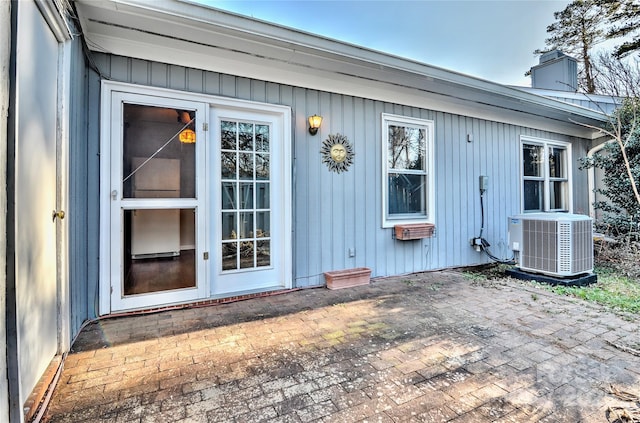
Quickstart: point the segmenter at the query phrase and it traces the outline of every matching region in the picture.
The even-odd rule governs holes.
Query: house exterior
[[[578,80],[577,60],[557,50],[541,55],[539,64],[532,67],[530,71],[532,80],[531,88],[517,87],[520,89],[550,98],[577,105],[601,112],[610,119],[617,108],[623,102],[623,98],[614,96],[582,93],[577,91]],[[604,188],[604,173],[602,169],[590,168],[587,170],[589,193],[589,215],[597,221],[602,218],[601,212],[593,205],[600,201],[606,201],[606,197],[598,191]],[[604,136],[592,140],[592,146],[586,156],[590,157],[604,148],[605,144],[612,140]]]
[[[489,259],[469,244],[481,229],[480,181],[488,182],[484,196],[484,233],[495,255],[507,257],[507,217],[527,211],[562,211],[585,214],[590,210],[587,177],[576,161],[587,154],[597,133],[584,125],[598,126],[606,118],[598,111],[390,55],[227,12],[180,1],[76,1],[71,4],[49,0],[3,3],[0,25],[10,42],[0,50],[7,76],[0,99],[9,116],[0,140],[6,149],[6,216],[5,332],[7,377],[0,380],[0,421],[17,421],[31,414],[83,323],[98,317],[274,291],[324,286],[324,272],[366,266],[377,277],[488,263]],[[398,239],[395,227],[409,224],[435,228],[433,235],[411,240]],[[309,130],[309,116],[323,117],[315,136]]]
[[[532,87],[533,88],[519,88],[521,89],[561,101],[578,105],[602,112],[610,119],[617,107],[621,104],[623,99],[619,97],[552,90]],[[589,216],[598,221],[603,217],[601,211],[595,208],[594,204],[601,201],[606,201],[606,197],[599,192],[599,190],[605,188],[603,180],[604,178],[604,170],[596,168],[587,169],[589,201]],[[604,148],[606,142],[613,140],[608,137],[601,136],[592,140],[592,146],[585,156],[591,156]]]

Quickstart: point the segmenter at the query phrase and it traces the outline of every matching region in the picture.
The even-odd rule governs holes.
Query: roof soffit
[[[569,124],[571,120],[597,126],[604,119],[599,113],[498,84],[351,45],[335,41],[226,12],[177,1],[163,1],[155,3],[136,1],[96,1],[78,0],[78,9],[83,29],[93,49],[120,55],[186,66],[323,90],[329,90],[327,86],[318,87],[313,81],[317,75],[333,75],[333,80],[342,79],[370,88],[376,84],[389,85],[452,98],[457,102],[468,102],[478,106],[505,109],[557,120]],[[278,81],[278,76],[297,74],[303,77]],[[234,63],[231,71],[221,66],[225,59]],[[271,67],[278,72],[264,72]],[[190,57],[199,59],[184,63]],[[390,102],[396,99],[381,99]]]

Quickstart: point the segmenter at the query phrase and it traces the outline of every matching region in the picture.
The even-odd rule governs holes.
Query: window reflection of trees
[[[254,144],[253,142],[254,138],[253,129],[254,125],[250,123],[239,123],[239,150],[244,151],[254,151]]]
[[[254,175],[253,176],[254,164],[254,155],[251,153],[240,153],[239,155],[238,162],[239,178],[244,180],[249,179],[253,179]]]
[[[223,121],[221,124],[221,148],[224,150],[236,150],[236,140],[237,126],[236,122]]]
[[[256,179],[260,180],[264,180],[269,179],[270,166],[269,165],[270,158],[268,154],[256,154]]]
[[[424,170],[425,154],[425,140],[426,134],[424,129],[414,128],[410,127],[389,125],[389,147],[390,151],[389,158],[389,167],[393,169]]]
[[[542,147],[534,145],[524,145],[523,163],[524,171],[524,176],[541,176],[540,163],[542,159]]]
[[[269,198],[270,160],[270,126],[246,122],[221,121],[221,153],[223,210],[223,235],[222,252],[223,270],[233,270],[271,265],[270,258],[270,202]]]
[[[222,178],[229,179],[234,179],[236,174],[236,153],[234,152],[227,153],[223,152],[221,156],[221,168]]]
[[[256,136],[256,151],[261,152],[269,152],[269,139],[270,141],[269,132],[269,126],[265,125],[256,125],[256,130],[255,128],[256,133],[255,138]]]
[[[561,149],[550,147],[549,150],[549,165],[550,177],[556,177],[560,178],[564,176],[563,173],[563,149]]]

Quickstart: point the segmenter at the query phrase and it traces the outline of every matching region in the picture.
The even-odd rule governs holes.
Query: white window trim
[[[522,213],[532,213],[540,211],[525,211],[524,204],[524,194],[523,181],[524,183],[523,148],[524,144],[535,145],[543,146],[543,156],[545,159],[543,166],[543,176],[540,180],[544,182],[544,202],[542,212],[564,212],[573,213],[573,189],[572,176],[573,172],[572,147],[571,143],[535,137],[521,135],[520,139],[519,154],[519,158],[520,168],[519,172],[520,194],[520,208]],[[567,175],[566,179],[567,187],[567,209],[550,209],[550,192],[549,188],[552,181],[565,180],[564,178],[551,178],[549,174],[548,163],[548,150],[550,146],[562,148],[566,150],[566,169]],[[536,179],[532,177],[531,180]]]
[[[382,228],[391,228],[398,224],[427,223],[431,223],[435,224],[435,171],[434,148],[434,121],[425,119],[415,118],[385,113],[381,113],[381,118],[382,178]],[[388,134],[387,127],[389,123],[394,123],[418,126],[424,127],[426,131],[426,167],[427,191],[426,200],[427,204],[426,211],[426,216],[417,218],[390,218],[388,214]]]

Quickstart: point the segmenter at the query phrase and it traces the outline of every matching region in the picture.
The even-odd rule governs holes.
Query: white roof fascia
[[[400,103],[410,97],[428,97],[408,105],[423,107],[486,119],[486,113],[478,113],[478,104],[501,108],[492,120],[505,121],[501,113],[512,108],[516,113],[556,119],[561,132],[576,136],[591,138],[593,131],[570,122],[568,118],[594,125],[606,119],[599,112],[488,81],[449,71],[402,58],[215,9],[180,1],[144,1],[138,0],[94,1],[80,0],[78,6],[84,30],[93,48],[121,55],[203,69],[286,84]],[[466,100],[470,113],[463,112],[460,108]],[[433,95],[441,100],[443,104],[433,104]],[[400,88],[408,92],[403,96],[397,96]],[[549,122],[545,120],[544,129],[548,128]],[[512,121],[507,123],[522,124]]]

